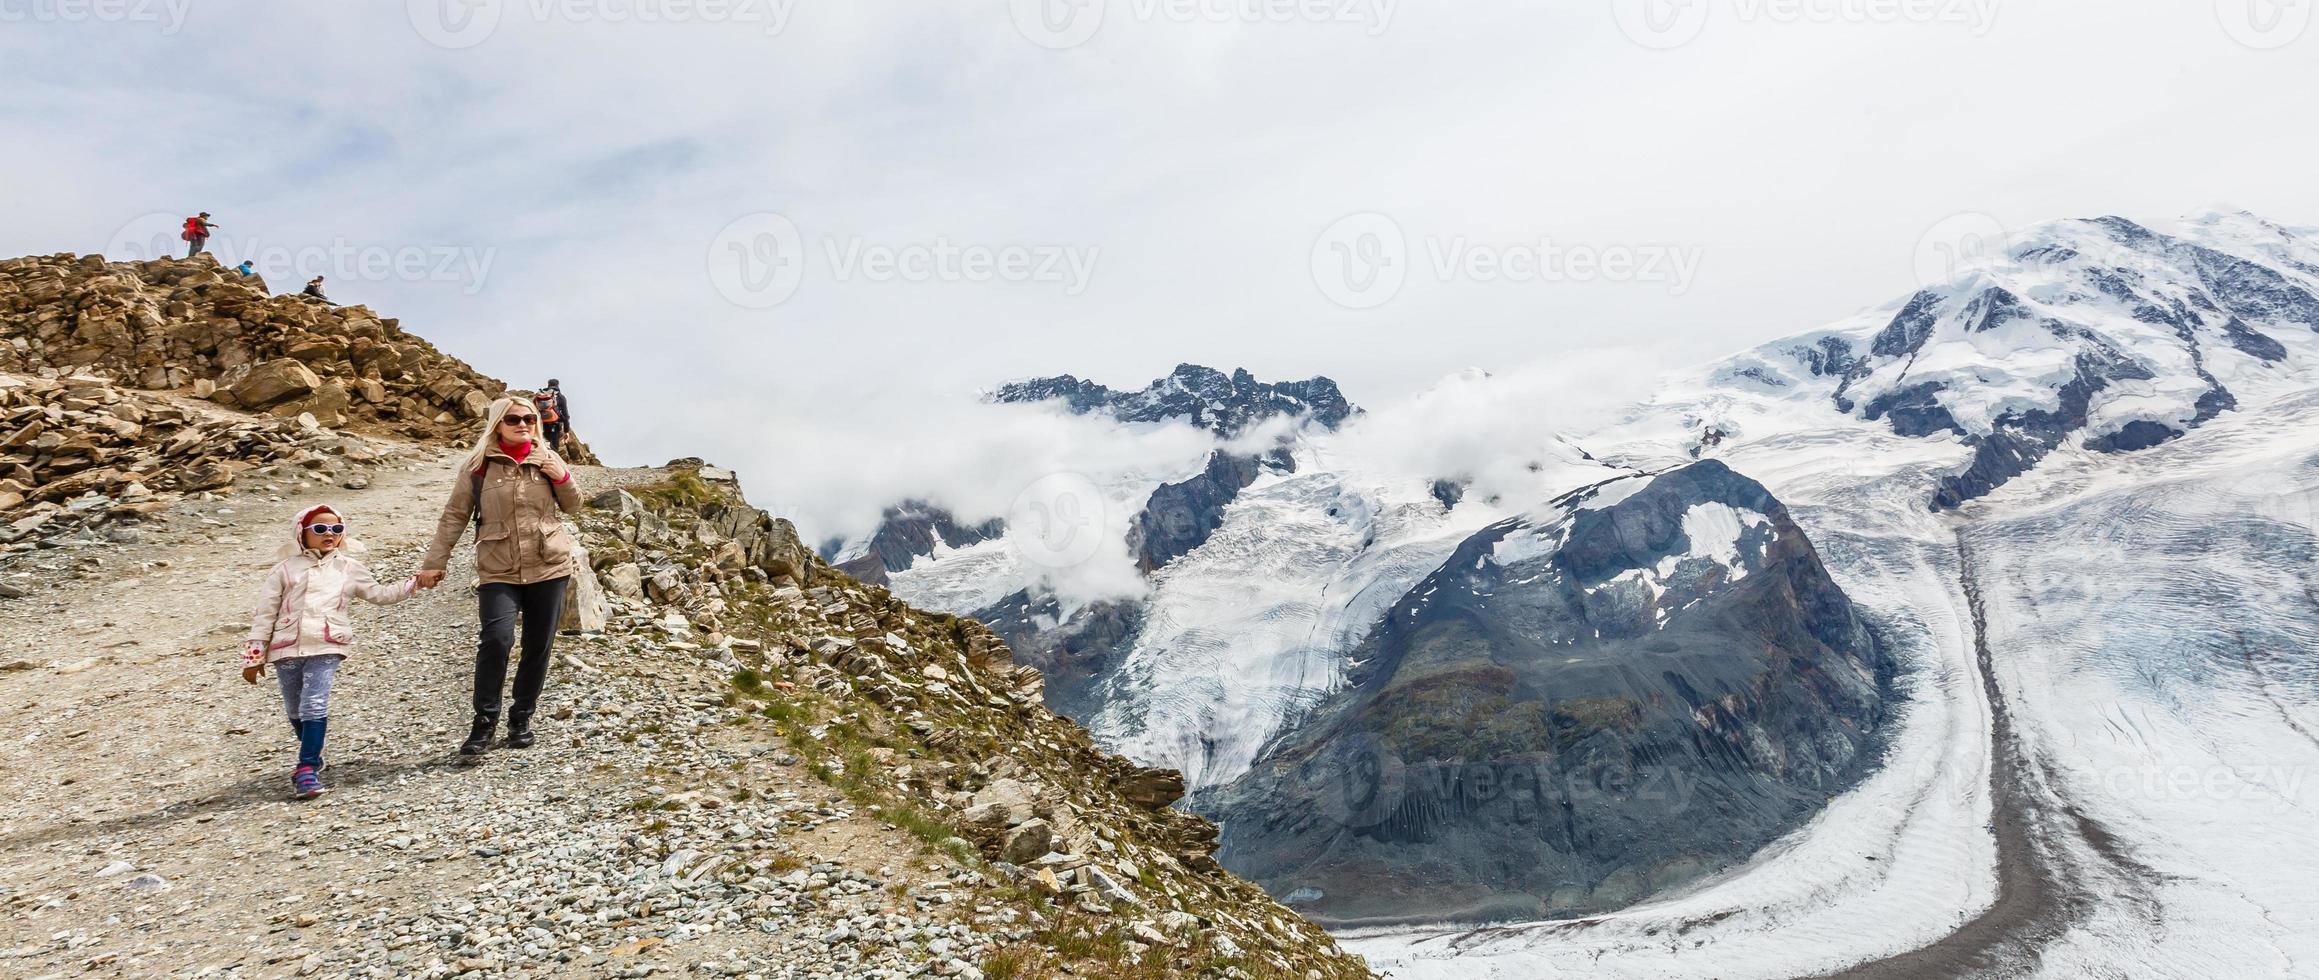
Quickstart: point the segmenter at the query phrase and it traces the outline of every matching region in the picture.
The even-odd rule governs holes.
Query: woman
[[[524,748],[534,744],[530,725],[547,672],[550,652],[577,548],[557,513],[578,510],[581,499],[565,461],[534,436],[540,421],[529,399],[502,397],[491,404],[480,440],[459,470],[418,576],[420,586],[432,587],[443,579],[449,555],[471,520],[475,525],[481,628],[475,669],[472,728],[460,754],[477,756],[487,751],[500,714],[501,692],[518,614],[522,617],[522,653],[508,713],[507,747]]]

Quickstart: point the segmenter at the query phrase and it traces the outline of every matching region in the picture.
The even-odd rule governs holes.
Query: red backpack
[[[207,237],[199,217],[190,217],[185,220],[184,229],[181,233],[181,240],[191,241],[198,237]]]

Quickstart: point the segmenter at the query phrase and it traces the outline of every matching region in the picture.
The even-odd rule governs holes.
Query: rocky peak
[[[127,262],[64,253],[0,260],[0,369],[29,377],[93,376],[140,389],[175,392],[282,419],[310,415],[321,425],[455,444],[472,440],[475,421],[507,387],[363,306],[337,306],[297,295],[271,295],[263,281],[221,268],[208,256]],[[582,445],[565,454],[577,462],[595,461]]]
[[[1194,801],[1224,824],[1222,861],[1313,916],[1340,925],[1562,917],[1624,906],[1749,854],[1799,824],[1866,771],[1882,727],[1893,667],[1785,510],[1761,485],[1710,459],[1658,474],[1597,483],[1474,534],[1403,598],[1351,655],[1353,684],[1316,707],[1306,721],[1268,747],[1245,776]]]
[[[1243,368],[1228,374],[1195,364],[1183,364],[1139,391],[1121,392],[1068,374],[1005,384],[987,397],[993,402],[1014,403],[1060,400],[1075,414],[1103,413],[1123,422],[1153,422],[1176,418],[1228,438],[1257,423],[1278,416],[1308,416],[1315,423],[1332,430],[1359,410],[1346,401],[1333,380],[1323,377],[1291,382],[1262,383]]]

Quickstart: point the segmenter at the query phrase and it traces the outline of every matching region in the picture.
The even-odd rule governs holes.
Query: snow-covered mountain
[[[979,585],[1009,561],[1004,540],[936,545],[891,576],[905,598],[987,618],[1053,677],[1050,702],[1138,761],[1182,769],[1202,805],[1224,817],[1225,854],[1309,909],[1376,921],[1402,914],[1539,915],[1644,900],[1612,914],[1471,932],[1427,930],[1366,935],[1357,946],[1398,976],[1531,977],[1565,969],[1609,976],[1791,976],[1861,967],[1860,975],[2288,975],[2319,958],[2319,905],[2293,883],[2319,879],[2319,783],[2300,778],[2319,764],[2319,594],[2308,585],[2319,443],[2319,235],[2240,214],[2207,214],[2161,231],[2118,218],[2058,222],[2026,231],[1990,263],[1828,327],[1762,345],[1678,378],[1610,425],[1564,438],[1542,429],[1504,451],[1522,477],[1468,493],[1465,473],[1415,473],[1360,452],[1356,411],[1330,425],[1279,426],[1284,442],[1104,484],[1132,512],[1180,498],[1197,519],[1157,520],[1142,592],[1093,603]],[[1606,642],[1601,683],[1695,748],[1653,756],[1659,774],[1698,772],[1729,705],[1790,688],[1811,711],[1741,739],[1755,759],[1800,758],[1754,819],[1684,828],[1647,807],[1594,814],[1604,833],[1584,843],[1546,817],[1388,823],[1386,835],[1338,834],[1318,854],[1266,800],[1297,787],[1274,763],[1352,758],[1314,749],[1350,720],[1374,717],[1384,690],[1423,681],[1407,668],[1447,584],[1496,599],[1535,588],[1489,535],[1549,531],[1528,561],[1561,554],[1550,503],[1582,487],[1662,481],[1705,459],[1758,486],[1793,526],[1879,647],[1872,654],[1818,640],[1800,664],[1765,654],[1753,687],[1737,665],[1696,703],[1638,664],[1667,653]],[[1018,389],[1078,411],[1148,416],[1170,391],[1240,389],[1159,381],[1132,399],[1070,378]],[[1170,411],[1231,436],[1316,404],[1302,395],[1248,412],[1184,395]],[[1469,647],[1541,665],[1554,620],[1515,617]],[[1653,559],[1594,584],[1658,610],[1676,585]],[[1887,664],[1897,673],[1889,696],[1817,685],[1832,664]],[[1757,619],[1700,634],[1700,643],[1754,652]],[[1471,862],[1493,840],[1511,862],[1554,865],[1558,878]],[[1464,895],[1411,885],[1446,867],[1483,883]],[[1470,751],[1515,714],[1466,713]],[[1734,505],[1738,549],[1767,532]],[[1718,835],[1680,864],[1681,829]],[[1511,669],[1502,695],[1518,701],[1523,670]],[[1286,870],[1326,873],[1309,889]]]

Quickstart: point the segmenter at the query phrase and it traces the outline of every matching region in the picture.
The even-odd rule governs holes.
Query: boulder
[[[588,560],[584,547],[576,550],[571,582],[564,602],[559,627],[561,632],[601,632],[605,627],[611,611],[595,572]]]
[[[1010,863],[1027,865],[1052,851],[1053,829],[1045,820],[1032,818],[1009,831],[999,849],[999,859]]]
[[[245,378],[230,389],[235,403],[248,409],[262,409],[315,392],[321,385],[320,379],[301,362],[287,357],[275,359],[253,367]]]

